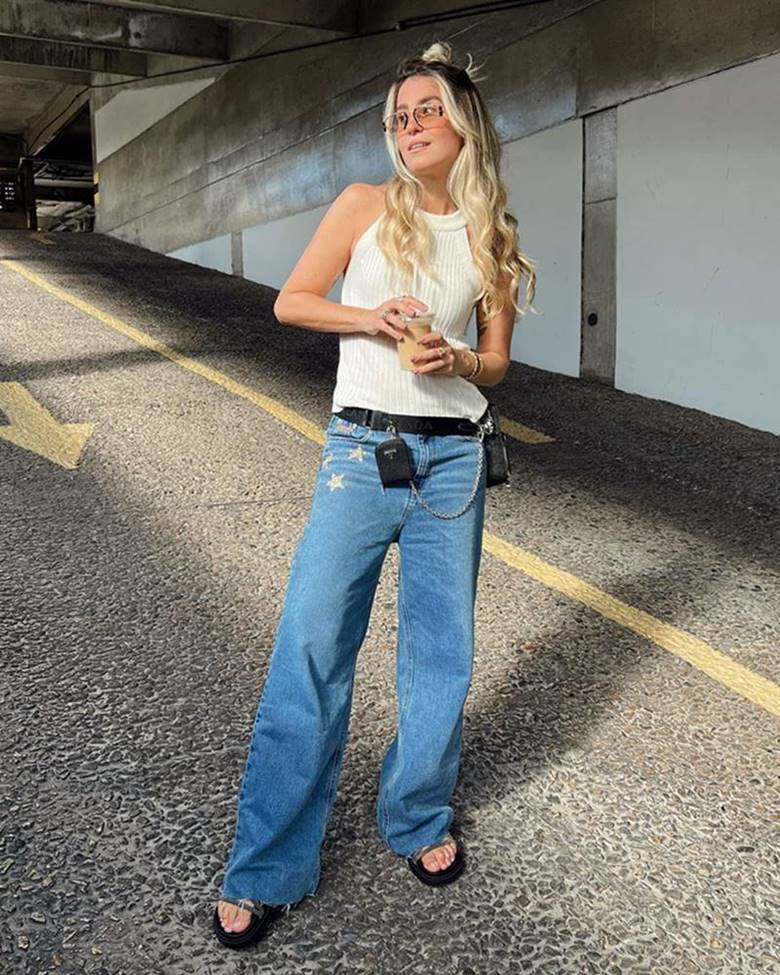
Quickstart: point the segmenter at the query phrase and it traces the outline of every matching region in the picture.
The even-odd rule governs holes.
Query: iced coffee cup
[[[425,350],[427,346],[419,344],[419,339],[432,330],[434,315],[430,313],[424,313],[413,317],[404,315],[400,316],[406,325],[403,339],[397,342],[398,351],[401,368],[407,371],[414,371],[421,363],[415,363],[411,361],[411,357]]]

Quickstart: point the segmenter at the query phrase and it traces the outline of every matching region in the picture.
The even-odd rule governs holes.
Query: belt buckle
[[[393,436],[397,436],[397,429],[393,416],[378,410],[369,410],[366,419],[368,425],[375,429],[389,433]]]

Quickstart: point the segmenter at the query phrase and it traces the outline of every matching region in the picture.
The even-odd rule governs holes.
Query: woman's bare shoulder
[[[353,231],[351,253],[356,243],[370,226],[384,213],[385,205],[386,184],[377,185],[366,183],[352,183],[344,189],[344,194],[348,194],[353,205]]]
[[[377,211],[376,215],[384,210],[387,184],[376,185],[367,183],[356,182],[349,185],[342,191],[342,195],[348,198],[355,210],[363,212]]]

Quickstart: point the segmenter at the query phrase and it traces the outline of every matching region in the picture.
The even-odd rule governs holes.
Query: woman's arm
[[[279,322],[297,325],[319,331],[338,332],[364,332],[370,335],[382,334],[395,341],[404,337],[406,327],[400,314],[412,315],[427,310],[426,304],[413,296],[388,300],[373,309],[345,305],[324,298],[350,262],[356,229],[364,226],[366,213],[376,207],[375,188],[367,184],[354,183],[346,187],[329,208],[274,303],[274,312]]]
[[[504,298],[504,307],[500,313],[488,319],[480,318],[479,304],[477,308],[477,345],[476,349],[483,361],[483,368],[474,381],[479,386],[494,386],[502,381],[508,369],[511,360],[510,351],[516,312],[511,300],[510,290],[505,283]],[[468,375],[474,364],[473,355],[462,351],[455,354],[464,361],[464,367],[459,371],[461,375]]]
[[[319,224],[313,236],[278,295],[273,310],[280,323],[294,324],[320,331],[347,332],[360,331],[366,322],[368,310],[331,301],[324,297],[349,263],[355,226],[371,200],[369,186],[357,183],[346,187],[333,202]]]
[[[366,212],[376,205],[373,187],[368,184],[355,183],[346,187],[329,208],[275,301],[274,312],[279,321],[320,331],[335,332],[364,332],[370,335],[384,335],[396,342],[404,336],[405,325],[400,316],[401,311],[407,315],[426,310],[425,304],[412,296],[401,299],[390,299],[373,309],[345,305],[324,298],[350,262],[356,229],[364,227]]]
[[[482,369],[473,381],[476,385],[491,386],[500,383],[509,367],[511,340],[516,313],[511,300],[508,280],[504,278],[504,308],[500,313],[487,320],[480,319],[480,311],[477,305],[477,351],[483,361]],[[435,331],[421,337],[418,343],[429,348],[411,358],[416,365],[415,373],[448,376],[469,376],[475,365],[475,358],[466,343],[459,340],[445,341],[454,351],[454,361],[439,360],[436,347],[442,338],[441,332]]]

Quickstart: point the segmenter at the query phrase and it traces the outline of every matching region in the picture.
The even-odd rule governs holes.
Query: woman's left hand
[[[433,331],[424,335],[418,340],[419,344],[425,346],[425,351],[420,351],[411,356],[411,361],[417,366],[414,370],[415,374],[432,373],[439,375],[457,376],[461,374],[458,369],[459,363],[459,358],[455,349],[444,340],[442,333],[437,331]]]

